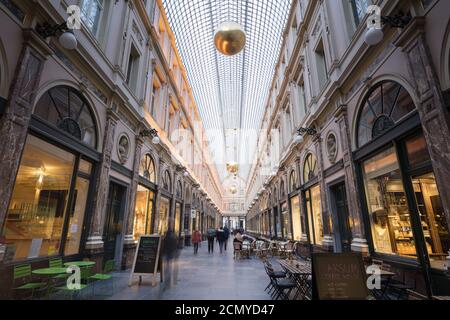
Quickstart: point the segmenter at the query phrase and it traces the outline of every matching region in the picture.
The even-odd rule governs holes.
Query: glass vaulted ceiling
[[[162,0],[171,27],[175,35],[177,46],[187,71],[188,76],[209,141],[210,150],[216,163],[222,179],[226,177],[226,162],[235,161],[239,163],[239,175],[245,179],[248,175],[255,152],[257,135],[250,130],[258,130],[262,119],[269,89],[280,49],[283,32],[288,16],[292,0]],[[224,56],[215,49],[213,40],[215,31],[220,23],[231,20],[242,25],[246,33],[247,40],[245,49],[233,57]]]

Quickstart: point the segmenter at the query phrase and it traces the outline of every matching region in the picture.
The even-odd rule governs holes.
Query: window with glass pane
[[[306,199],[306,206],[308,215],[310,238],[313,244],[321,244],[323,239],[323,228],[321,208],[320,189],[318,185],[306,191],[305,195]]]
[[[50,89],[40,98],[35,107],[34,114],[68,134],[93,148],[96,148],[97,134],[95,120],[88,104],[84,97],[76,89],[66,86],[57,86]]]
[[[303,175],[304,183],[308,182],[316,177],[318,172],[317,163],[315,156],[311,153],[309,154],[308,154],[305,160],[303,170]]]
[[[419,213],[422,228],[426,246],[432,268],[447,270],[446,265],[446,257],[450,249],[450,241],[449,230],[445,214],[436,183],[435,177],[433,172],[413,178],[412,181],[415,195]]]
[[[169,199],[165,197],[161,197],[159,215],[159,220],[158,233],[161,235],[166,235],[164,234],[168,231],[169,223],[170,202],[170,200]]]
[[[139,175],[154,183],[156,182],[156,177],[155,164],[150,154],[145,154],[145,155],[141,161],[140,167],[139,170]]]
[[[377,252],[389,254],[393,254],[412,257],[416,256],[416,249],[411,225],[411,221],[396,154],[393,147],[367,160],[363,164],[364,178],[365,189],[374,248]]]
[[[151,234],[152,232],[151,227],[153,211],[153,207],[154,193],[149,189],[139,184],[137,188],[135,209],[134,226],[134,230],[133,235],[135,240],[138,240],[141,235]]]
[[[430,160],[430,158],[425,138],[422,133],[420,135],[409,139],[405,142],[408,156],[408,161],[410,166],[412,167]]]
[[[300,205],[299,196],[295,196],[290,199],[291,203],[291,212],[293,231],[293,240],[300,240],[302,234],[300,211]]]
[[[288,239],[292,239],[291,226],[290,220],[290,216],[288,210],[288,206],[287,202],[284,202],[281,206],[281,212],[283,228],[283,236]]]
[[[81,8],[81,17],[82,21],[86,24],[87,28],[96,36],[98,30],[101,18],[103,11],[103,0],[83,0]]]
[[[77,177],[76,182],[74,194],[74,205],[71,211],[70,215],[69,224],[67,232],[67,237],[65,247],[65,255],[75,254],[79,253],[80,243],[83,227],[86,206],[89,189],[89,180],[81,177]]]
[[[370,5],[372,4],[372,0],[351,0],[351,6],[353,11],[353,15],[355,20],[355,25],[359,25],[364,18]]]
[[[177,202],[175,208],[175,215],[174,228],[174,232],[176,236],[179,236],[180,232],[181,213],[181,204]]]
[[[61,246],[61,240],[72,174],[73,174],[75,157],[74,155],[29,134],[26,142],[8,210],[3,232],[6,243],[15,246],[14,260],[49,256],[59,254]],[[78,213],[82,215],[82,200],[75,217],[79,217]],[[80,194],[80,199],[84,196]]]

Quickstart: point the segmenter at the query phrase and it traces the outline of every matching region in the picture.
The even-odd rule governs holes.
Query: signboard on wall
[[[369,295],[369,291],[367,287],[367,278],[361,254],[357,253],[312,253],[312,260],[313,294],[313,299],[324,300],[365,300]]]
[[[139,238],[132,267],[129,281],[129,285],[132,286],[132,281],[134,276],[139,276],[139,284],[142,280],[142,276],[147,275],[153,275],[152,281],[152,285],[155,286],[156,284],[156,276],[159,271],[161,280],[163,280],[162,268],[161,255],[160,253],[161,249],[161,244],[162,238],[158,235],[143,235],[139,237]]]

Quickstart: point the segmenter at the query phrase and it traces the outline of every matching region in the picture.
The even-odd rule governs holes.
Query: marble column
[[[94,196],[92,214],[89,231],[89,235],[86,244],[86,250],[91,253],[97,253],[103,251],[103,233],[109,187],[109,176],[111,165],[111,155],[114,143],[115,129],[119,118],[115,111],[111,108],[108,108],[104,135],[103,140],[103,146],[100,163],[98,165],[98,169],[95,184],[96,191]]]
[[[349,212],[350,224],[353,238],[352,240],[351,247],[352,251],[367,253],[369,250],[364,230],[362,213],[360,203],[358,196],[359,193],[356,178],[355,165],[352,158],[350,129],[349,129],[347,113],[347,106],[343,105],[339,105],[334,113],[335,121],[338,125],[339,129],[340,144],[342,147],[343,160],[345,177],[345,184],[347,201]]]
[[[328,251],[332,251],[334,247],[334,242],[331,225],[331,219],[330,214],[328,208],[327,191],[324,174],[323,156],[322,147],[322,139],[319,132],[314,138],[314,143],[316,154],[316,159],[318,167],[318,179],[320,187],[320,191],[321,207],[322,214],[323,232],[324,236],[322,242],[322,246]]]
[[[448,224],[450,225],[450,193],[448,189],[450,185],[450,116],[440,86],[437,74],[430,58],[431,55],[426,41],[424,28],[426,20],[422,17],[415,17],[403,31],[399,37],[395,40],[394,44],[401,47],[407,58],[409,70],[414,79],[417,93],[419,97],[419,103],[417,107],[421,120],[423,132],[426,140],[441,200],[447,219]]]
[[[17,64],[13,81],[12,81],[7,102],[4,110],[4,114],[0,117],[0,135],[1,139],[0,148],[0,227],[2,227],[6,217],[10,199],[12,194],[16,177],[19,167],[22,153],[26,140],[29,124],[36,95],[45,61],[52,52],[45,41],[40,38],[34,30],[25,30],[23,33],[24,43]]]
[[[128,198],[127,220],[126,232],[124,240],[124,245],[134,244],[135,242],[133,237],[134,221],[135,213],[136,195],[138,186],[139,176],[139,170],[141,159],[141,153],[142,147],[144,140],[138,132],[135,137],[135,148],[133,166],[133,171],[130,185],[129,200]]]

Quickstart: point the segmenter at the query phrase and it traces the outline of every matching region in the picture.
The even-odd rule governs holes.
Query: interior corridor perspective
[[[0,300],[326,300],[450,300],[450,0],[0,0]]]

